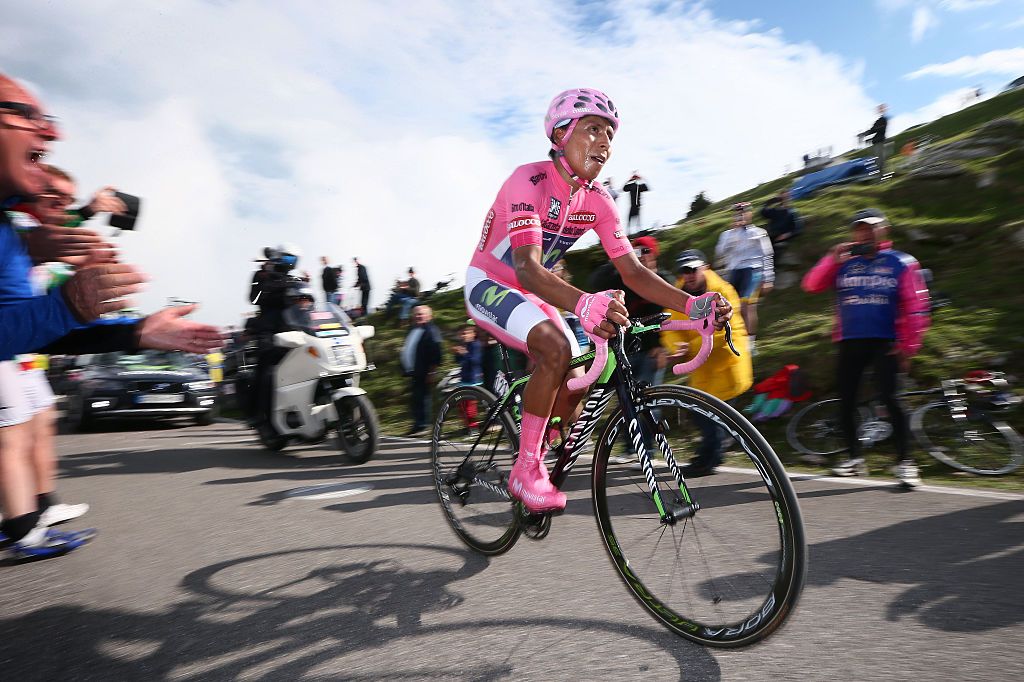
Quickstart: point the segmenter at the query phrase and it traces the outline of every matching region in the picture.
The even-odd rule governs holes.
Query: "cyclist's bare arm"
[[[513,250],[513,261],[517,280],[524,289],[538,296],[546,302],[563,310],[574,310],[583,292],[562,280],[543,267],[541,263],[541,246],[525,245]],[[621,301],[616,299],[609,306],[608,319],[616,324],[623,325],[628,324],[627,312]],[[615,335],[615,328],[606,321],[594,333],[605,338],[610,338]]]
[[[634,253],[630,252],[612,261],[622,278],[625,285],[642,298],[667,308],[681,312],[686,312],[686,305],[691,296],[671,285],[641,263]],[[732,314],[731,305],[724,297],[720,297],[720,301],[716,309],[716,328],[721,329]]]

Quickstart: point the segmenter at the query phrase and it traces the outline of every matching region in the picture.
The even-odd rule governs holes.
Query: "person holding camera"
[[[928,319],[928,295],[918,269],[911,266],[917,261],[903,252],[879,248],[877,227],[888,222],[884,214],[875,209],[865,209],[855,214],[851,222],[851,241],[837,244],[803,277],[802,288],[809,293],[819,293],[833,288],[836,293],[836,321],[833,337],[838,346],[837,384],[841,405],[841,424],[850,456],[832,470],[836,476],[852,476],[867,473],[855,424],[858,394],[864,370],[872,366],[877,388],[890,416],[898,459],[892,471],[903,486],[914,487],[921,483],[916,464],[909,455],[906,416],[896,395],[898,373],[908,371],[910,359],[919,350]]]

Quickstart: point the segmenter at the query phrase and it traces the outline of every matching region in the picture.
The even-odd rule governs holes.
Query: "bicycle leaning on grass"
[[[595,338],[596,349],[572,359],[570,369],[594,361],[585,376],[569,380],[570,391],[589,390],[579,416],[548,454],[556,460],[549,478],[561,490],[614,396],[619,400],[598,435],[591,470],[592,503],[600,534],[613,565],[634,596],[661,623],[680,636],[709,647],[740,647],[760,640],[778,628],[794,609],[806,577],[807,549],[798,499],[779,459],[759,432],[737,411],[716,398],[695,389],[678,385],[648,386],[637,383],[631,375],[626,345],[640,334],[669,329],[697,329],[703,337],[697,358],[673,368],[676,374],[686,373],[706,360],[713,343],[716,295],[695,300],[689,320],[668,321],[665,314],[634,320],[609,341]],[[441,404],[433,430],[431,447],[434,482],[446,518],[460,539],[476,552],[493,556],[508,551],[522,534],[539,541],[550,532],[551,514],[531,514],[508,494],[508,477],[519,447],[518,404],[528,376],[514,377],[500,398],[477,386],[457,387]],[[735,450],[748,467],[724,467],[714,476],[685,480],[679,462],[694,454],[701,437],[693,414],[712,420],[723,432],[727,450]],[[639,470],[608,462],[618,448],[639,463]],[[569,500],[567,513],[586,513],[580,500]],[[729,327],[725,337],[732,348]]]
[[[962,379],[944,379],[940,386],[924,390],[902,391],[898,399],[920,396],[936,397],[912,411],[909,418],[910,429],[921,448],[931,456],[950,467],[977,475],[990,476],[1007,474],[1019,468],[1024,460],[1024,442],[1019,433],[998,416],[1020,402],[1020,398],[1007,392],[1008,382],[1001,372],[972,371]],[[826,458],[848,450],[842,431],[840,399],[827,399],[808,405],[794,415],[787,427],[787,439],[794,449],[813,458]],[[883,405],[874,399],[858,403],[855,418],[856,436],[864,446],[870,446],[890,438],[893,429]]]

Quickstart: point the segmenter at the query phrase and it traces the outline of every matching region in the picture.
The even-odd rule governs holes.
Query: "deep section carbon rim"
[[[947,465],[959,470],[979,475],[1003,475],[1018,469],[1024,459],[1024,444],[1019,434],[1006,423],[995,421],[980,415],[968,417],[961,421],[954,420],[949,407],[943,402],[934,402],[917,409],[911,417],[911,427],[915,437],[928,454]]]
[[[507,411],[502,411],[489,421],[484,420],[497,400],[491,393],[478,387],[467,386],[458,388],[448,395],[439,408],[434,426],[431,449],[435,487],[446,518],[458,536],[472,549],[485,554],[498,554],[508,550],[516,541],[520,533],[511,498],[507,490],[507,479],[518,450],[518,433],[514,420]]]
[[[764,439],[739,413],[715,398],[682,386],[662,386],[646,389],[638,428],[627,441],[623,434],[629,431],[620,408],[610,417],[596,448],[593,475],[594,503],[600,531],[613,564],[633,594],[658,620],[681,636],[708,646],[733,647],[751,644],[778,628],[796,605],[806,574],[806,547],[802,521],[795,493],[778,459]],[[659,440],[665,442],[672,457],[681,466],[696,456],[702,439],[699,419],[718,428],[729,460],[713,475],[686,479],[687,494],[681,492]],[[636,442],[651,452],[655,484],[667,509],[682,508],[688,501],[700,506],[693,516],[668,524],[661,519],[644,472],[634,470],[631,463],[638,460]],[[609,463],[609,456],[630,459],[626,464]],[[645,424],[658,424],[653,435]]]

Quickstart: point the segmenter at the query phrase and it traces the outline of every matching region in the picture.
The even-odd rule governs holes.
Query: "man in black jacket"
[[[369,314],[369,302],[371,286],[366,267],[360,263],[358,258],[352,258],[356,268],[356,286],[361,292],[361,316],[365,316]]]
[[[877,109],[879,117],[874,123],[872,127],[865,131],[858,134],[858,140],[862,142],[864,138],[871,136],[869,142],[874,146],[873,150],[877,158],[877,163],[879,171],[879,180],[884,175],[885,157],[885,146],[887,126],[888,121],[887,114],[887,104],[879,104]]]
[[[789,205],[789,191],[783,190],[775,197],[769,199],[761,209],[760,213],[768,222],[766,230],[772,243],[776,263],[780,262],[784,252],[792,240],[802,233],[803,225],[803,218]]]
[[[339,286],[340,269],[333,267],[328,264],[328,258],[322,255],[321,262],[323,267],[321,275],[322,285],[325,295],[326,301],[330,303],[339,304],[338,292]]]
[[[411,409],[413,424],[408,435],[413,436],[423,435],[428,429],[430,416],[431,386],[434,382],[435,372],[441,361],[441,333],[432,321],[432,310],[428,305],[418,305],[412,311],[413,325],[403,345],[400,355],[401,364],[405,374],[411,378]]]
[[[645,180],[641,177],[637,171],[634,171],[630,179],[623,187],[623,191],[628,193],[630,197],[630,207],[627,222],[627,234],[632,234],[634,224],[638,229],[641,227],[640,220],[640,209],[642,201],[641,195],[649,190]]]

